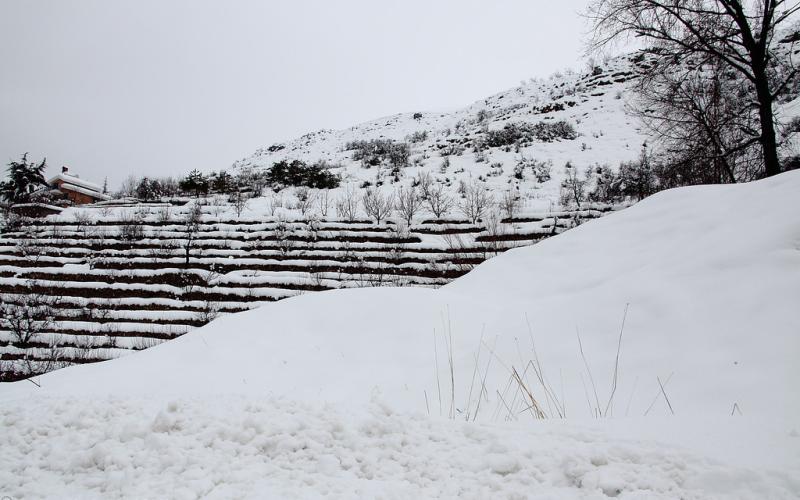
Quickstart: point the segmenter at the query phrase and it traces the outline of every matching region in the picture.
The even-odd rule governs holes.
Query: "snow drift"
[[[592,222],[531,247],[509,251],[442,289],[359,289],[308,294],[223,318],[169,343],[115,361],[66,369],[36,378],[40,387],[26,381],[0,386],[6,421],[29,430],[45,420],[35,408],[54,408],[84,400],[91,414],[107,412],[110,425],[126,427],[148,408],[159,415],[168,400],[194,400],[192,415],[166,421],[165,429],[203,440],[203,426],[188,423],[206,418],[218,425],[230,417],[201,416],[201,408],[232,398],[271,400],[275,406],[302,404],[374,420],[392,443],[428,420],[427,414],[484,423],[431,432],[430,439],[471,439],[492,428],[487,422],[515,420],[523,422],[499,427],[529,444],[533,417],[567,417],[572,422],[597,417],[617,417],[601,428],[601,456],[618,437],[657,438],[745,466],[781,468],[779,479],[753,474],[751,484],[728,480],[740,473],[693,469],[688,458],[683,462],[698,477],[676,476],[662,457],[640,450],[635,463],[654,462],[653,483],[637,486],[630,471],[590,483],[583,472],[573,485],[560,479],[535,483],[546,490],[526,490],[523,485],[532,472],[524,451],[503,453],[516,438],[506,437],[495,462],[474,467],[497,467],[510,489],[472,489],[469,495],[513,494],[571,498],[617,494],[648,497],[750,497],[755,490],[776,498],[796,496],[800,489],[789,473],[800,470],[800,444],[791,420],[800,409],[798,354],[800,338],[800,171],[745,185],[692,187],[662,192],[626,210]],[[436,478],[414,479],[402,487],[388,481],[374,490],[326,483],[331,495],[354,496],[391,492],[400,497],[415,493],[456,497],[465,491],[438,485]],[[238,493],[305,496],[316,489],[308,484],[286,491],[249,489]],[[397,452],[378,476],[396,466],[407,472],[420,470]],[[100,441],[123,439],[94,429],[106,425],[102,417],[86,424]],[[556,445],[550,465],[565,475],[566,452]],[[417,414],[395,428],[385,420],[396,412]],[[144,494],[164,493],[158,489],[143,493],[124,482],[111,491]],[[578,430],[550,425],[545,428],[565,438]],[[330,411],[309,410],[308,419],[325,421]],[[205,482],[193,494],[224,493]],[[23,449],[18,441],[5,438],[4,449]],[[341,416],[348,432],[365,432]],[[127,470],[146,454],[126,458]],[[302,428],[290,433],[292,439],[305,439]],[[249,448],[259,430],[239,444]],[[337,470],[345,462],[340,457],[329,465]],[[147,439],[140,428],[129,439]],[[77,469],[100,467],[90,460]],[[79,428],[83,417],[72,415],[71,420]],[[457,462],[438,466],[460,470]],[[47,432],[58,437],[65,427]],[[483,443],[469,453],[481,454]]]
[[[800,394],[792,389],[800,374],[796,365],[800,327],[800,173],[788,173],[773,179],[745,185],[684,188],[660,193],[629,209],[588,224],[537,245],[508,252],[480,266],[466,276],[438,290],[390,288],[324,292],[285,300],[250,312],[224,317],[175,341],[114,362],[73,368],[38,378],[41,389],[28,382],[5,385],[0,393],[4,399],[24,394],[186,394],[255,392],[330,403],[368,401],[376,391],[401,410],[425,410],[425,391],[431,413],[439,414],[438,392],[442,393],[442,414],[450,413],[449,341],[454,359],[455,412],[476,404],[467,400],[476,356],[492,361],[486,381],[489,397],[507,381],[511,366],[522,372],[535,347],[543,370],[566,401],[567,417],[592,416],[583,387],[594,377],[603,411],[607,404],[623,311],[630,304],[622,339],[614,415],[642,413],[659,390],[657,379],[672,377],[666,391],[676,414],[730,414],[734,404],[746,414],[772,414],[780,407],[793,414],[800,410]],[[580,334],[589,370],[580,355],[576,329]],[[669,412],[659,400],[658,413]]]

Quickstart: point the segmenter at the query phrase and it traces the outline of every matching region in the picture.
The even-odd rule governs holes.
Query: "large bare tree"
[[[651,70],[668,71],[690,59],[700,65],[721,63],[745,78],[752,87],[758,114],[760,131],[758,139],[763,152],[764,176],[771,176],[780,172],[773,103],[795,76],[796,70],[781,73],[774,51],[776,28],[785,23],[800,9],[800,3],[784,0],[592,0],[587,13],[595,28],[591,44],[594,49],[601,49],[628,36],[639,37],[650,49],[672,56]]]
[[[630,108],[653,133],[657,152],[660,184],[665,188],[696,184],[719,183],[732,183],[752,180],[763,173],[763,157],[760,139],[758,111],[752,102],[752,92],[747,82],[724,64],[708,64],[703,66],[685,65],[672,71],[648,73],[640,79],[636,88],[636,96]]]

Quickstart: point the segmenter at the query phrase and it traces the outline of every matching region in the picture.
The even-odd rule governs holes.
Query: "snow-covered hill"
[[[662,192],[636,205],[530,247],[509,251],[441,289],[370,289],[330,291],[296,297],[241,314],[227,316],[171,342],[119,360],[65,369],[35,379],[0,386],[4,431],[1,436],[0,480],[12,494],[63,495],[54,485],[69,483],[68,495],[194,496],[483,497],[495,495],[540,498],[796,498],[800,493],[800,442],[797,429],[800,332],[800,171],[745,185],[692,187]],[[565,417],[568,422],[542,424],[540,419]],[[442,422],[446,417],[475,424]]]
[[[290,141],[259,149],[251,156],[234,163],[236,169],[265,168],[280,160],[300,160],[310,163],[325,161],[348,184],[358,187],[368,183],[376,185],[408,184],[422,172],[430,173],[435,180],[455,190],[461,182],[484,181],[486,187],[495,191],[518,189],[528,207],[537,210],[547,209],[557,202],[560,183],[566,162],[570,161],[582,171],[595,164],[617,167],[619,162],[635,158],[646,140],[635,119],[626,115],[624,107],[640,60],[634,54],[614,59],[585,73],[557,74],[546,80],[531,80],[518,87],[478,101],[464,108],[451,111],[429,112],[422,110],[384,117],[343,130],[320,130]],[[492,147],[486,144],[487,132],[500,130],[508,124],[554,123],[564,121],[575,127],[578,138],[526,143]],[[409,144],[410,148],[409,166],[395,173],[390,165],[366,168],[348,147],[355,141],[367,141],[380,139]],[[523,158],[551,164],[551,179],[540,183],[530,171],[517,175],[514,169]]]

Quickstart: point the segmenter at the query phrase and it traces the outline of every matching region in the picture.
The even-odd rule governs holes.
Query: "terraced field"
[[[570,212],[557,212],[496,221],[425,220],[407,227],[391,221],[379,224],[365,220],[286,220],[274,217],[240,220],[205,214],[196,225],[187,224],[181,217],[163,217],[163,207],[141,207],[136,218],[120,214],[103,216],[28,220],[0,237],[0,296],[5,307],[21,317],[13,329],[7,321],[0,333],[0,380],[13,380],[72,364],[94,362],[110,359],[172,339],[225,313],[237,312],[303,293],[347,287],[386,286],[440,286],[468,272],[472,267],[509,248],[533,243],[563,231],[581,221],[601,216],[609,210],[608,206]]]

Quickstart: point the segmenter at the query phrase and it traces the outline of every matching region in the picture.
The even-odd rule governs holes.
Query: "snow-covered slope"
[[[576,342],[578,329],[604,411],[624,308],[630,304],[623,334],[618,386],[613,414],[642,414],[659,389],[656,377],[672,380],[666,388],[675,412],[682,414],[730,414],[734,404],[748,414],[771,414],[778,407],[800,412],[800,395],[790,389],[798,374],[795,364],[800,326],[800,310],[793,306],[800,295],[800,198],[800,172],[746,185],[693,187],[663,192],[635,206],[527,248],[511,250],[439,290],[391,288],[324,292],[289,299],[241,314],[224,317],[173,342],[112,363],[73,368],[40,378],[41,389],[27,382],[2,387],[3,398],[20,393],[164,393],[263,392],[315,401],[344,402],[368,401],[376,389],[401,409],[424,410],[426,390],[432,413],[439,413],[433,332],[437,338],[443,415],[450,412],[446,341],[451,338],[455,369],[456,412],[474,410],[477,390],[467,399],[475,355],[487,360],[489,347],[496,353],[486,381],[492,406],[499,402],[492,394],[506,383],[511,365],[521,371],[533,356],[531,337],[537,344],[539,361],[559,394],[562,376],[568,416],[590,416],[580,378],[590,382]],[[668,414],[668,407],[660,401],[652,411]],[[485,406],[480,414],[488,418],[492,413]]]
[[[332,291],[301,296],[223,318],[171,342],[119,360],[62,370],[35,379],[1,386],[6,457],[0,479],[20,490],[34,482],[71,476],[77,492],[163,495],[180,486],[192,494],[290,496],[461,496],[513,495],[547,498],[592,498],[619,494],[621,498],[796,498],[800,493],[800,441],[797,428],[800,337],[800,171],[745,185],[693,187],[663,192],[629,208],[533,246],[509,251],[440,290],[388,288]],[[144,486],[151,474],[167,469],[173,481]],[[98,471],[116,471],[115,482],[99,490]],[[543,425],[536,417],[565,415],[570,423]],[[692,451],[646,445],[642,439],[678,444]],[[614,368],[625,304],[628,304],[616,374]],[[51,439],[57,449],[87,448],[91,451],[49,454]],[[445,425],[438,416],[485,423]],[[588,421],[599,414],[614,418],[606,423]]]
[[[482,180],[493,191],[518,188],[527,206],[537,209],[547,208],[557,200],[565,163],[569,160],[582,171],[595,164],[617,167],[620,161],[635,159],[646,139],[635,119],[625,115],[625,106],[637,67],[635,54],[614,59],[602,66],[581,74],[572,72],[555,75],[546,80],[530,80],[515,88],[478,101],[464,108],[450,111],[414,111],[381,118],[341,130],[320,130],[286,142],[259,149],[252,155],[235,162],[234,167],[240,169],[269,167],[280,160],[325,161],[337,167],[332,170],[342,176],[345,185],[361,186],[365,182],[391,187],[392,183],[407,184],[421,172],[428,172],[439,182],[455,190],[461,181]],[[579,135],[575,140],[537,141],[517,147],[489,147],[477,154],[475,145],[485,140],[487,131],[501,129],[507,124],[554,122],[563,120],[574,126]],[[389,166],[365,168],[346,147],[352,141],[386,139],[398,142],[407,142],[411,145],[410,166],[402,169],[396,182]],[[552,163],[552,179],[539,183],[529,172],[520,180],[514,173],[514,168],[521,158]],[[446,156],[450,166],[442,167]]]

